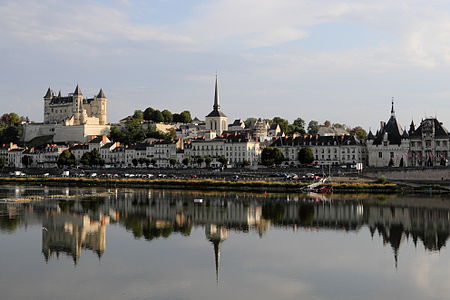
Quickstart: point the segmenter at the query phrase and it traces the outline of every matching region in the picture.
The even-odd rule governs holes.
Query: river
[[[0,186],[0,250],[0,299],[254,299],[449,299],[450,253],[446,244],[450,234],[450,199],[438,195],[418,196],[386,195],[338,195],[181,191],[173,190]],[[30,203],[8,201],[34,199]]]

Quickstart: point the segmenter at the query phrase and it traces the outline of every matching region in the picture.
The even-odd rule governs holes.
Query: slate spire
[[[74,95],[78,95],[76,96],[80,95],[81,96],[82,94],[81,90],[78,85],[78,83],[76,87],[76,88],[73,94]]]
[[[52,97],[53,93],[53,92],[50,87],[49,87],[44,97],[46,99],[48,99]]]
[[[214,100],[213,110],[217,110],[216,111],[220,110],[219,98],[218,83],[218,77],[216,73],[215,89],[215,93]]]
[[[97,98],[106,98],[106,97],[102,89],[100,89],[99,94],[98,92]]]

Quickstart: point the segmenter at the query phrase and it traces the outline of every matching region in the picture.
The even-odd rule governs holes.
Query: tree
[[[152,114],[152,116],[151,120],[158,123],[160,122],[164,122],[164,117],[161,111],[157,110],[154,110]]]
[[[59,155],[58,159],[57,164],[59,167],[68,166],[75,166],[76,164],[76,159],[74,155],[70,150],[66,149]]]
[[[308,125],[308,133],[312,135],[314,135],[318,133],[319,126],[317,121],[313,120],[311,120]]]
[[[139,159],[133,158],[132,161],[133,166],[136,167],[137,167],[138,163],[139,163],[138,160]]]
[[[174,113],[172,117],[173,122],[178,123],[182,123],[182,118],[180,114],[176,113]]]
[[[367,139],[367,133],[361,126],[357,126],[350,130],[350,134],[355,135],[360,139],[363,140]]]
[[[287,133],[288,129],[289,122],[286,120],[280,117],[274,117],[272,121],[272,124],[278,124],[280,127],[282,132]]]
[[[323,125],[326,127],[331,127],[331,122],[328,120],[326,120]]]
[[[218,159],[218,162],[222,164],[222,166],[224,166],[228,163],[228,159],[226,157],[222,156],[221,155]]]
[[[91,152],[87,152],[83,154],[80,160],[80,163],[84,165],[95,166],[103,166],[105,162],[103,161],[105,160],[101,159],[100,155],[97,149],[93,149]]]
[[[184,158],[182,161],[182,163],[186,166],[188,166],[190,162],[190,159],[188,158]]]
[[[205,163],[208,168],[210,167],[212,160],[212,158],[208,156],[208,157],[205,158]]]
[[[1,116],[0,121],[1,125],[5,126],[6,127],[16,126],[20,125],[21,121],[21,118],[15,113],[6,113]]]
[[[145,163],[145,158],[139,158],[138,161],[139,165],[142,167]]]
[[[402,157],[399,164],[399,167],[404,167],[404,161],[403,157]]]
[[[148,121],[152,120],[152,114],[154,110],[153,108],[149,107],[147,108],[146,108],[143,114],[143,118]]]
[[[140,123],[142,123],[143,119],[144,119],[144,115],[142,111],[140,110],[135,110],[133,117],[133,119],[134,119]]]
[[[192,122],[192,118],[190,112],[188,111],[184,111],[180,113],[181,119],[183,124],[184,123],[190,123]]]
[[[308,146],[306,147],[301,148],[298,155],[299,155],[299,160],[301,164],[309,164],[313,162],[314,160],[314,155],[311,147]]]
[[[197,165],[200,167],[204,161],[205,160],[201,157],[198,157],[196,160]]]
[[[25,167],[26,168],[32,164],[33,160],[33,158],[29,155],[24,155],[22,158],[22,163]]]
[[[390,160],[388,164],[388,167],[393,167],[394,165],[394,163],[393,158],[390,158]]]
[[[6,160],[5,156],[1,155],[0,158],[0,168],[4,168],[5,164],[6,164]]]
[[[273,147],[267,147],[262,150],[261,156],[261,160],[262,164],[268,166],[281,164],[284,160],[284,155],[280,149]]]
[[[145,164],[147,168],[148,168],[151,163],[150,159],[146,158],[145,157],[144,162]]]
[[[302,135],[306,134],[305,133],[305,122],[302,118],[298,118],[296,119],[295,119],[292,125],[289,125],[289,130],[288,134],[291,134],[296,132]]]
[[[243,167],[250,166],[251,162],[250,164],[250,161],[246,160],[244,160],[242,164]]]
[[[158,165],[157,164],[157,160],[155,159],[151,159],[151,164],[154,166]]]
[[[250,117],[252,118],[247,118],[244,122],[246,128],[248,128],[257,121],[257,118],[256,118]]]
[[[20,126],[9,126],[2,130],[0,135],[0,139],[2,143],[17,143],[20,139],[22,135],[23,128]]]
[[[175,166],[176,162],[176,159],[172,158],[170,160],[169,158],[169,163],[172,167]]]
[[[163,110],[162,112],[163,118],[165,123],[171,123],[173,120],[173,115],[170,111],[166,110]]]

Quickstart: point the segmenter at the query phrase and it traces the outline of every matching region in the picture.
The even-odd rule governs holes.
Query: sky
[[[418,124],[423,117],[436,116],[446,127],[450,127],[450,110],[447,104],[450,99],[450,3],[442,0],[372,1],[362,0],[125,0],[0,0],[0,113],[15,112],[36,121],[43,120],[43,97],[48,87],[65,95],[72,92],[78,83],[84,95],[93,97],[102,87],[108,99],[108,121],[115,122],[139,109],[150,107],[178,112],[187,110],[201,119],[212,110],[215,74],[218,73],[222,111],[232,120],[251,117],[271,118],[278,116],[292,121],[299,117],[305,120],[329,121],[376,130],[380,121],[389,119],[391,100],[394,96],[396,116],[404,128],[413,120]]]

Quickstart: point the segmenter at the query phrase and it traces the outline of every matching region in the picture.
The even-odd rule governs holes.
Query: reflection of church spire
[[[211,224],[211,225],[205,227],[205,233],[206,237],[209,241],[213,243],[214,247],[215,262],[216,280],[217,285],[219,281],[220,259],[220,246],[223,241],[228,237],[228,230],[224,227]]]

